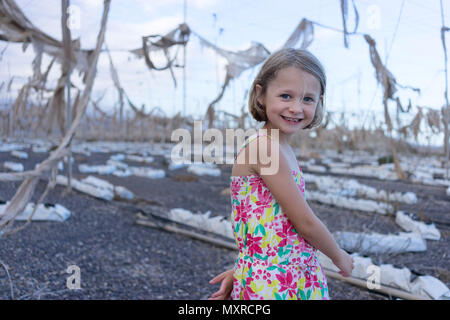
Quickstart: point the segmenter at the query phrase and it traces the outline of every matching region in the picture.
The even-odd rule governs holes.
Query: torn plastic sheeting
[[[60,61],[65,57],[62,53],[63,49],[63,43],[46,34],[34,26],[27,18],[13,0],[4,0],[0,2],[0,16],[3,18],[0,22],[0,36],[1,40],[12,42],[22,42],[24,52],[31,42],[36,53],[36,70],[40,65],[42,51],[56,58]],[[92,59],[93,50],[80,50],[80,41],[77,39],[72,42],[74,49],[75,67],[83,72],[87,72],[88,68]]]
[[[450,291],[448,287],[442,282],[438,279],[432,276],[426,275],[424,276],[420,276],[414,280],[411,284],[411,292],[423,296],[428,296],[433,299],[441,299],[450,300]]]
[[[333,234],[338,244],[345,250],[352,252],[358,252],[363,254],[372,253],[392,253],[415,252],[419,252],[426,251],[427,247],[425,241],[420,234],[414,233],[399,233],[399,235],[383,234],[374,233],[372,234],[345,232],[338,231]]]
[[[51,205],[41,203],[36,210],[31,220],[34,221],[56,221],[61,222],[67,220],[70,216],[70,211],[63,206],[59,204]],[[35,207],[35,203],[28,203],[24,211],[15,217],[15,220],[22,221],[27,221],[31,215]],[[3,210],[9,202],[8,200],[5,205],[0,204],[0,216],[3,214]]]
[[[434,224],[428,224],[428,225],[423,222],[414,220],[402,211],[398,211],[396,214],[395,222],[402,228],[406,231],[414,232],[420,234],[424,239],[433,240],[440,240],[441,235],[439,230],[435,226]]]
[[[411,292],[411,284],[410,280],[411,276],[411,272],[407,267],[400,268],[396,268],[390,264],[383,264],[379,266],[380,268],[380,275],[381,277],[380,282],[385,285],[402,289],[406,291]]]

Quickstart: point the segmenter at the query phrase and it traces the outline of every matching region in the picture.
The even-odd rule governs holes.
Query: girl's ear
[[[262,86],[258,84],[255,85],[256,98],[257,102],[262,106],[264,105],[264,95],[262,95]]]

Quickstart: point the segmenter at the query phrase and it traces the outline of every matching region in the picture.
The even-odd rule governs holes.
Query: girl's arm
[[[287,159],[281,151],[280,147],[277,142],[273,140],[271,146],[271,139],[265,136],[258,139],[263,140],[259,143],[258,150],[257,163],[254,169],[259,173],[267,186],[293,225],[298,234],[304,238],[313,246],[328,256],[341,271],[342,276],[349,276],[353,267],[353,260],[345,251],[340,248],[327,228],[314,213],[304,198],[294,180]],[[267,163],[267,156],[263,158],[264,155],[270,155],[270,160],[278,163],[278,170],[272,174],[261,174],[261,169],[265,167],[274,166],[274,162],[264,165],[261,163]],[[272,155],[272,146],[279,155],[278,159]],[[275,169],[277,164],[275,163]]]

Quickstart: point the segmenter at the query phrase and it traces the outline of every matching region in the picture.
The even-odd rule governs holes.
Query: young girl
[[[265,121],[264,125],[257,134],[249,137],[237,154],[231,177],[232,224],[239,254],[233,269],[227,271],[210,280],[211,284],[222,282],[219,291],[212,294],[211,299],[329,299],[327,283],[324,271],[317,258],[315,251],[319,250],[329,257],[340,270],[341,275],[348,277],[353,269],[353,259],[339,247],[326,227],[315,215],[306,201],[302,170],[289,144],[290,137],[299,130],[312,128],[319,125],[323,117],[323,101],[326,85],[326,79],[323,67],[316,57],[307,51],[288,48],[275,52],[265,62],[253,83],[249,99],[249,109],[252,116],[258,121]],[[261,155],[277,156],[277,169],[275,173],[263,174],[269,165]],[[249,161],[251,150],[258,150],[254,164]],[[259,149],[250,146],[257,143]]]

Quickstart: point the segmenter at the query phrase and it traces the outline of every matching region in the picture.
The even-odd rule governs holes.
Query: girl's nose
[[[296,112],[301,112],[303,108],[303,106],[302,101],[299,101],[297,100],[291,104],[289,108],[291,112],[295,113]]]

